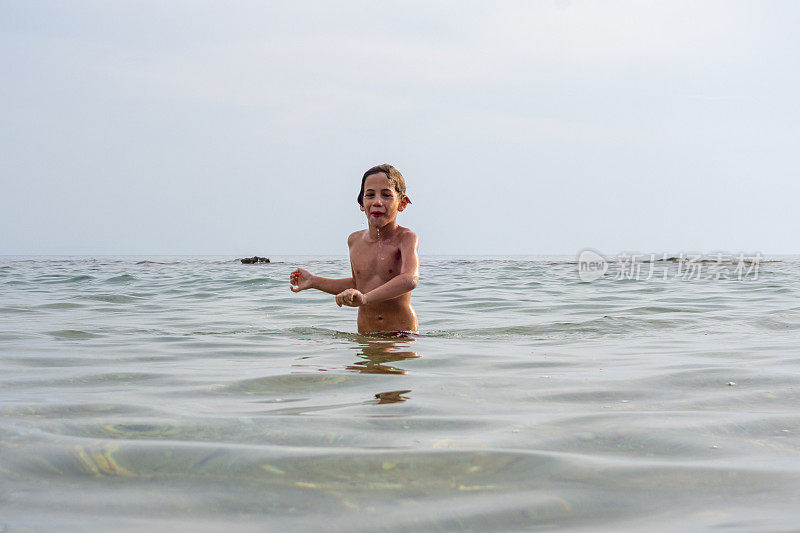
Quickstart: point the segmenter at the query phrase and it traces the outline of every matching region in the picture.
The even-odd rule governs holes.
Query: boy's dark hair
[[[401,199],[404,197],[408,198],[408,203],[411,203],[411,199],[406,196],[406,186],[402,174],[390,164],[384,164],[375,166],[366,171],[362,179],[360,192],[357,198],[358,203],[363,207],[364,186],[366,178],[371,175],[379,173],[385,173],[394,186]]]

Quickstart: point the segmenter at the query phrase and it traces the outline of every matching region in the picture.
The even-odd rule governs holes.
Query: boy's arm
[[[335,295],[350,288],[356,288],[352,277],[339,279],[327,278],[317,276],[313,276],[311,288],[314,288],[327,293]]]
[[[343,291],[355,287],[352,277],[348,278],[334,279],[317,276],[302,268],[299,268],[290,274],[291,291],[298,292],[308,289],[317,289],[330,294],[338,294]]]
[[[402,263],[400,273],[389,281],[365,294],[366,299],[366,303],[378,303],[395,298],[411,291],[417,286],[419,275],[418,238],[416,234],[410,231],[402,236],[399,248],[400,248]]]

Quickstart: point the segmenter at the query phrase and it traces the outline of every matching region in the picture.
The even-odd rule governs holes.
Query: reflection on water
[[[392,391],[374,394],[379,401],[377,403],[379,404],[396,403],[402,402],[408,399],[408,397],[403,395],[411,392],[411,390],[401,390],[397,391]]]
[[[384,374],[403,375],[407,374],[407,370],[386,364],[389,363],[420,358],[419,354],[409,349],[409,345],[417,339],[411,334],[371,336],[360,336],[356,343],[357,356],[363,359],[345,367],[348,371],[369,374]],[[378,404],[400,403],[406,401],[411,390],[395,390],[374,394]]]
[[[394,362],[422,357],[415,352],[410,350],[408,345],[417,339],[410,336],[394,336],[390,337],[380,336],[362,336],[357,342],[357,356],[363,359],[345,367],[350,371],[371,374],[406,374],[407,370],[386,364]]]

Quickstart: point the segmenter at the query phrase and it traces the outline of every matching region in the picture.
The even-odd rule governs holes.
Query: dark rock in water
[[[245,264],[264,263],[270,263],[270,259],[265,257],[253,256],[255,257],[246,258],[242,258],[240,259],[241,263]]]

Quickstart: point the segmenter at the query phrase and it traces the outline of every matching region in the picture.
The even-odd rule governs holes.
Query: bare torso
[[[400,246],[400,239],[403,233],[410,230],[399,226],[391,237],[377,240],[371,240],[367,230],[362,230],[351,235],[349,242],[351,265],[355,288],[361,292],[366,293],[386,283],[401,273],[402,261]],[[409,292],[392,299],[359,307],[358,318],[358,333],[401,331],[418,332],[417,317],[411,305],[411,293]]]

